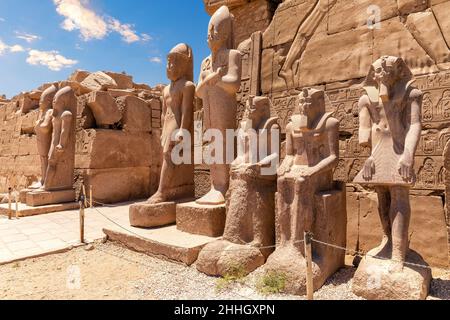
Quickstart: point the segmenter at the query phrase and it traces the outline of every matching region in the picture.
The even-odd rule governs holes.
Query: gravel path
[[[300,300],[306,297],[279,295],[263,296],[255,289],[261,273],[257,271],[241,282],[229,283],[223,290],[218,289],[218,279],[199,273],[194,266],[188,267],[140,254],[111,243],[102,244],[98,243],[89,252],[83,248],[78,248],[68,252],[0,266],[0,299],[142,299],[176,300],[180,299],[197,300],[213,299],[226,300],[230,299],[243,300],[281,299],[286,300]],[[351,281],[355,268],[344,268],[333,277],[314,295],[317,300],[359,300],[351,291]],[[440,279],[433,281],[432,294],[435,298],[450,299],[450,273]]]

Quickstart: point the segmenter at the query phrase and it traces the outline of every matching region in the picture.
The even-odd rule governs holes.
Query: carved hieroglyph
[[[304,89],[299,98],[299,104],[286,129],[286,156],[278,171],[278,188],[276,204],[277,209],[276,218],[277,248],[269,258],[265,266],[265,270],[284,274],[287,278],[285,290],[289,293],[296,294],[304,294],[306,289],[306,265],[302,241],[304,232],[313,232],[316,239],[330,243],[345,245],[346,229],[345,188],[337,189],[333,179],[333,171],[339,163],[339,121],[325,111],[326,99],[324,91],[312,89]],[[319,246],[315,246],[313,267],[314,271],[314,289],[320,288],[329,276],[341,267],[344,261],[344,253]]]
[[[192,153],[193,149],[194,108],[195,85],[193,81],[193,56],[192,49],[186,44],[182,43],[174,47],[167,56],[167,75],[171,82],[163,91],[163,101],[162,120],[163,126],[161,138],[161,143],[163,151],[163,159],[158,190],[146,203],[130,206],[130,221],[133,226],[144,227],[152,227],[164,225],[175,222],[176,206],[175,201],[194,197],[194,169]],[[175,163],[174,155],[180,156],[180,163]],[[184,148],[177,153],[174,149],[180,146]],[[180,153],[191,155],[186,158],[181,157]]]
[[[231,177],[230,186],[227,196],[227,215],[223,239],[206,246],[200,254],[197,263],[197,270],[210,275],[226,275],[232,267],[239,266],[247,273],[251,272],[264,263],[268,255],[274,250],[269,248],[275,244],[274,213],[274,198],[276,186],[276,172],[265,172],[264,169],[272,164],[275,171],[279,155],[279,146],[272,145],[272,135],[279,134],[278,117],[270,117],[270,100],[265,97],[250,97],[245,119],[241,123],[241,133],[238,139],[238,147],[240,154],[231,166]],[[267,145],[267,151],[258,152]],[[277,135],[274,140],[279,140]]]
[[[414,158],[420,139],[422,127],[421,120],[422,92],[413,86],[414,79],[409,69],[401,58],[389,56],[383,56],[373,64],[367,77],[365,85],[366,94],[359,100],[360,116],[359,145],[372,147],[371,155],[353,182],[374,186],[378,195],[379,213],[383,230],[383,239],[381,245],[369,252],[368,257],[364,258],[357,271],[353,287],[355,293],[369,299],[423,299],[427,296],[430,278],[430,271],[426,269],[421,270],[404,263],[409,262],[425,264],[421,256],[409,249],[409,236],[408,232],[411,212],[409,193],[411,186],[415,184]],[[369,287],[369,279],[374,277],[379,278],[379,285],[375,288]],[[369,257],[379,255],[380,259]]]
[[[210,164],[211,178],[211,190],[203,197],[197,201],[198,204],[215,205],[220,205],[225,203],[225,195],[229,186],[229,172],[230,166],[226,164],[227,143],[226,134],[226,129],[236,129],[236,124],[237,104],[236,95],[240,87],[241,79],[241,55],[239,51],[233,49],[233,17],[226,6],[223,6],[217,10],[210,20],[208,32],[208,44],[211,50],[211,55],[203,61],[199,82],[196,92],[198,97],[202,99],[204,110],[204,121],[205,129],[214,129],[219,130],[223,137],[223,156],[216,155],[216,164]]]

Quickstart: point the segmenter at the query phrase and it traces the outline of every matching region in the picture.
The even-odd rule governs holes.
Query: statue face
[[[379,62],[374,64],[375,75],[375,79],[377,83],[386,85],[390,86],[393,84],[395,77],[395,67],[384,62]]]
[[[220,32],[219,28],[212,23],[210,23],[208,33],[208,45],[211,51],[215,51],[219,49],[225,45],[226,39],[223,34],[224,33]]]
[[[181,77],[184,73],[184,67],[185,67],[181,58],[178,54],[169,54],[167,58],[167,62],[166,71],[168,79],[172,81],[175,81],[181,78]]]

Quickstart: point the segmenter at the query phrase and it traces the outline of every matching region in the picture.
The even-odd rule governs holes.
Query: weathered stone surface
[[[123,73],[105,72],[108,76],[109,76],[115,81],[117,85],[117,89],[132,89],[133,87],[133,77],[129,75]]]
[[[130,167],[128,168],[92,169],[87,169],[77,170],[77,174],[79,178],[86,186],[92,186],[93,190],[93,197],[95,201],[107,204],[142,199],[149,197],[150,179],[150,167]]]
[[[167,259],[189,265],[193,264],[196,260],[201,249],[208,243],[217,239],[203,236],[190,234],[177,230],[175,226],[171,226],[156,229],[142,229],[129,227],[134,233],[129,233],[118,227],[109,229],[104,229],[105,234],[107,234],[109,240],[118,241],[130,249],[160,258]],[[126,221],[121,222],[125,225]]]
[[[265,258],[259,249],[246,245],[233,244],[227,241],[219,240],[205,246],[200,253],[196,264],[197,270],[211,276],[225,276],[236,270],[240,270],[242,273],[249,274],[264,264]]]
[[[152,164],[152,151],[151,136],[145,133],[137,134],[133,134],[126,132],[115,130],[92,129],[88,130],[80,130],[77,134],[76,167],[82,169],[102,169],[132,167],[150,167]]]
[[[352,289],[355,294],[369,300],[424,300],[427,298],[432,277],[430,269],[407,265],[402,269],[398,270],[398,265],[389,260],[375,258],[366,256],[361,262],[355,274],[352,284]],[[406,262],[422,265],[427,265],[422,257],[414,251],[409,251]],[[375,249],[368,253],[372,256],[375,256],[380,252]]]
[[[25,93],[24,95],[23,93],[19,99],[19,110],[21,114],[26,114],[31,111],[31,110],[36,109],[39,107],[39,100],[37,99],[32,99],[28,93]]]
[[[84,81],[91,73],[87,71],[81,70],[77,70],[73,72],[68,79],[70,81],[72,81],[80,83]]]
[[[136,227],[142,227],[147,228],[158,227],[167,225],[172,224],[176,222],[176,202],[166,202],[155,204],[151,204],[144,202],[131,205],[129,210],[130,222],[131,226]]]
[[[21,203],[19,203],[18,209],[18,217],[26,217],[38,215],[64,211],[78,209],[79,207],[78,202],[61,203],[55,204],[47,205],[36,207],[27,206],[24,202],[26,202],[25,200]],[[0,215],[8,215],[8,211],[9,211],[7,202],[4,204],[0,204]],[[15,206],[13,206],[13,216],[15,216]]]
[[[109,88],[117,88],[118,86],[115,80],[111,77],[103,72],[99,71],[94,73],[93,73],[86,77],[81,83],[81,85],[93,91],[105,90]]]
[[[87,104],[91,109],[95,119],[98,126],[105,126],[112,125],[120,121],[122,117],[116,102],[108,92],[98,91],[90,93],[87,102]]]
[[[26,200],[26,205],[31,207],[35,207],[53,204],[67,203],[74,202],[76,199],[75,189],[68,189],[70,190],[54,191],[34,191],[27,193]]]
[[[436,64],[441,63],[445,63],[450,61],[450,51],[445,40],[442,36],[440,28],[432,11],[425,11],[408,15],[406,23],[406,27],[411,33],[415,39]]]
[[[151,132],[152,127],[151,126],[152,119],[151,110],[149,106],[146,101],[137,97],[133,96],[127,96],[118,98],[118,103],[122,112],[122,119],[121,123],[124,131],[131,132]]]
[[[219,237],[223,235],[226,217],[226,210],[225,205],[200,205],[194,202],[183,204],[177,204],[177,210],[176,223],[179,230],[184,232],[212,237]]]
[[[366,29],[369,21],[381,22],[380,28],[384,28],[383,21],[388,19],[397,15],[398,9],[396,1],[388,0],[338,0],[334,6],[329,12],[328,25],[328,33],[332,34],[350,30],[359,27],[364,26]],[[374,15],[374,20],[370,19],[371,15]]]
[[[450,10],[450,1],[439,1],[441,2],[435,4],[432,8],[434,14],[439,24],[441,32],[442,32],[443,36],[445,39],[448,46],[450,47],[450,22],[448,18],[448,13]]]

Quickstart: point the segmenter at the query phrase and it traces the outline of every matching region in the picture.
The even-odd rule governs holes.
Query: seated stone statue
[[[372,147],[371,155],[354,181],[359,184],[373,186],[378,195],[379,211],[383,233],[381,246],[370,251],[367,257],[363,259],[355,275],[353,292],[368,299],[425,299],[428,293],[431,276],[429,269],[405,265],[405,262],[427,265],[419,254],[409,249],[409,236],[408,232],[411,213],[409,190],[415,184],[414,159],[422,129],[421,120],[422,92],[413,86],[413,75],[402,59],[390,56],[383,56],[373,64],[367,77],[364,89],[366,93],[359,101],[360,117],[359,143],[365,147]]]
[[[226,207],[227,211],[224,236],[222,240],[209,244],[200,254],[197,263],[198,270],[207,274],[224,276],[230,269],[238,266],[247,273],[251,272],[264,263],[267,257],[274,250],[268,247],[275,245],[274,214],[274,197],[276,189],[276,171],[279,155],[279,129],[277,117],[270,117],[270,100],[265,97],[251,97],[247,106],[246,116],[242,122],[238,142],[240,154],[231,165],[231,179],[227,197]]]
[[[299,105],[286,129],[286,156],[278,170],[278,188],[276,204],[277,208],[276,224],[277,246],[275,251],[269,258],[264,270],[282,273],[287,277],[285,292],[293,294],[304,294],[306,290],[306,263],[304,257],[304,232],[312,232],[315,239],[339,245],[345,245],[345,226],[346,222],[345,191],[336,189],[333,179],[333,172],[339,161],[339,121],[332,117],[332,113],[326,113],[326,101],[324,91],[312,89],[304,89],[299,98]],[[328,277],[344,264],[344,252],[331,251],[323,247],[313,246],[314,259],[313,264],[315,289],[320,288]]]
[[[145,203],[138,203],[130,206],[130,222],[133,227],[155,227],[174,223],[176,218],[176,201],[194,198],[194,176],[193,153],[194,108],[195,86],[193,82],[193,56],[192,49],[186,44],[182,43],[174,47],[167,56],[167,76],[171,82],[163,91],[162,130],[161,140],[163,151],[163,158],[158,191]],[[180,163],[175,163],[175,156],[179,156]],[[180,153],[175,148],[182,146]]]

